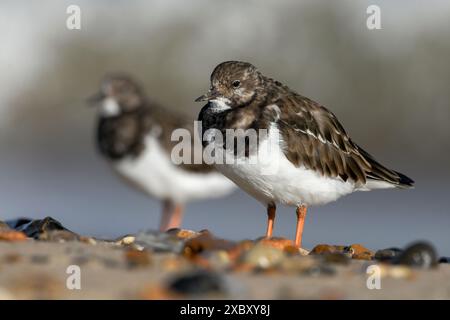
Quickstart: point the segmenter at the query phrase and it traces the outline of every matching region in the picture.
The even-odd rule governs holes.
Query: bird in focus
[[[124,74],[113,74],[105,76],[101,84],[100,91],[89,99],[89,104],[98,107],[96,143],[99,151],[103,158],[107,160],[116,173],[132,186],[146,194],[162,201],[163,207],[159,229],[163,231],[180,226],[183,215],[183,207],[187,202],[224,196],[232,192],[235,186],[231,181],[218,172],[211,165],[189,163],[175,164],[171,158],[171,151],[176,143],[171,140],[172,132],[177,129],[187,129],[191,134],[191,146],[195,148],[193,129],[193,121],[185,121],[147,98],[141,86],[129,76]]]
[[[266,237],[272,237],[277,205],[295,206],[297,219],[295,238],[295,244],[301,248],[304,223],[308,207],[329,203],[354,192],[390,188],[408,189],[413,187],[413,180],[398,172],[385,167],[352,140],[334,114],[318,103],[297,93],[282,83],[264,75],[253,64],[237,61],[228,61],[217,65],[210,77],[210,91],[195,100],[208,102],[200,111],[199,119],[202,123],[203,141],[204,147],[212,147],[223,151],[223,156],[228,159],[215,164],[216,168],[266,207],[268,219]],[[242,152],[238,152],[236,145],[226,143],[230,129],[237,136],[247,135],[249,130],[268,133],[255,140],[245,139],[240,141],[254,141],[254,145],[247,143]],[[217,131],[223,136],[217,140]],[[267,171],[267,165],[272,167]]]

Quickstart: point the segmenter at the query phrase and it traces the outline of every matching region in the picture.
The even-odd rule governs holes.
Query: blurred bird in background
[[[153,197],[161,200],[163,204],[162,216],[159,229],[163,231],[179,227],[183,217],[183,205],[189,201],[220,197],[229,194],[236,187],[231,181],[218,172],[211,166],[204,164],[185,164],[175,165],[171,158],[171,151],[176,142],[171,141],[172,132],[176,129],[183,128],[189,130],[192,139],[191,144],[192,148],[201,147],[201,143],[195,144],[193,140],[196,136],[193,132],[193,122],[184,121],[147,98],[141,87],[131,76],[123,74],[113,74],[105,76],[101,84],[100,91],[88,99],[89,104],[97,107],[98,111],[97,132],[97,146],[101,155],[122,178],[136,188]]]

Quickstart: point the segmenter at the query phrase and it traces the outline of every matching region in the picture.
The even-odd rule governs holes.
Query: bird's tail
[[[401,173],[387,168],[375,160],[372,156],[362,149],[359,150],[366,160],[370,163],[371,167],[371,171],[367,173],[368,180],[372,180],[371,183],[380,187],[381,189],[383,185],[404,189],[414,188],[414,182],[412,179]]]

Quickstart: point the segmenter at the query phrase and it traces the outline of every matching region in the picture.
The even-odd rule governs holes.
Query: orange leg
[[[307,207],[303,205],[302,205],[298,207],[297,207],[296,211],[297,217],[297,222],[295,240],[295,245],[300,248],[301,248],[302,241],[302,237],[305,220],[307,211]]]
[[[274,223],[276,212],[276,206],[274,205],[269,204],[267,208],[267,212],[268,218],[267,225],[266,238],[271,238],[273,233]]]
[[[177,228],[180,227],[183,216],[183,205],[175,204],[167,199],[163,204],[163,210],[160,225],[159,230],[163,232],[173,228]]]

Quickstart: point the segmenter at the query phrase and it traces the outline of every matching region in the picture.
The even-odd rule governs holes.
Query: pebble
[[[373,258],[374,254],[372,251],[359,244],[353,244],[349,246],[335,245],[319,244],[311,250],[310,254],[314,255],[335,254],[341,254],[346,256],[350,258],[361,260],[370,260]]]
[[[231,250],[236,247],[236,243],[227,240],[216,238],[208,232],[205,232],[200,235],[194,238],[187,240],[184,246],[183,251],[183,255],[188,258],[194,258],[198,255],[202,254],[202,253],[214,250]]]
[[[13,231],[5,230],[0,230],[0,241],[8,241],[10,242],[23,241],[27,239],[27,237],[23,232],[17,231],[11,230]]]
[[[136,239],[136,237],[131,235],[127,235],[125,236],[120,238],[114,241],[115,244],[120,245],[126,246],[130,245],[134,243]]]
[[[202,234],[202,233],[209,232],[210,231],[204,230],[200,232],[196,232],[191,230],[175,228],[167,231],[167,233],[175,236],[178,238],[187,240],[198,236]]]
[[[409,266],[415,268],[421,268],[426,269],[436,267],[438,263],[438,257],[436,251],[432,245],[426,242],[417,242],[409,246],[402,252],[398,256],[393,263],[397,264]]]
[[[370,260],[374,257],[374,253],[370,250],[360,244],[353,244],[348,247],[344,248],[344,252],[345,251],[351,252],[352,256],[351,257],[352,259],[363,260]]]
[[[136,235],[135,239],[133,244],[140,248],[145,249],[152,250],[158,252],[168,252],[181,253],[183,249],[184,245],[184,241],[174,235],[169,234],[164,232],[152,231],[144,231],[146,232],[141,232]]]
[[[253,247],[243,254],[241,258],[241,262],[258,268],[264,269],[268,268],[273,267],[281,263],[286,256],[286,254],[281,250],[259,243]]]
[[[439,259],[439,263],[450,263],[450,257],[442,257]]]
[[[224,250],[215,250],[210,252],[205,255],[205,259],[207,260],[209,266],[215,270],[224,270],[228,268],[232,265],[232,260],[228,252]]]
[[[202,270],[199,270],[191,272],[185,274],[179,275],[173,279],[169,282],[168,289],[178,294],[193,295],[216,294],[222,294],[226,293],[226,290],[223,278],[218,274],[213,272]]]
[[[388,249],[383,249],[376,251],[375,256],[374,254],[374,259],[379,261],[386,262],[392,261],[398,257],[401,253],[403,250],[399,248],[386,248]]]
[[[21,231],[27,236],[36,239],[44,240],[48,240],[52,241],[53,237],[58,242],[61,238],[68,237],[75,237],[76,234],[67,229],[58,221],[50,217],[45,217],[47,218],[34,220],[23,218],[7,222],[9,226],[17,231]],[[59,234],[51,234],[52,231],[66,231],[65,235]]]

